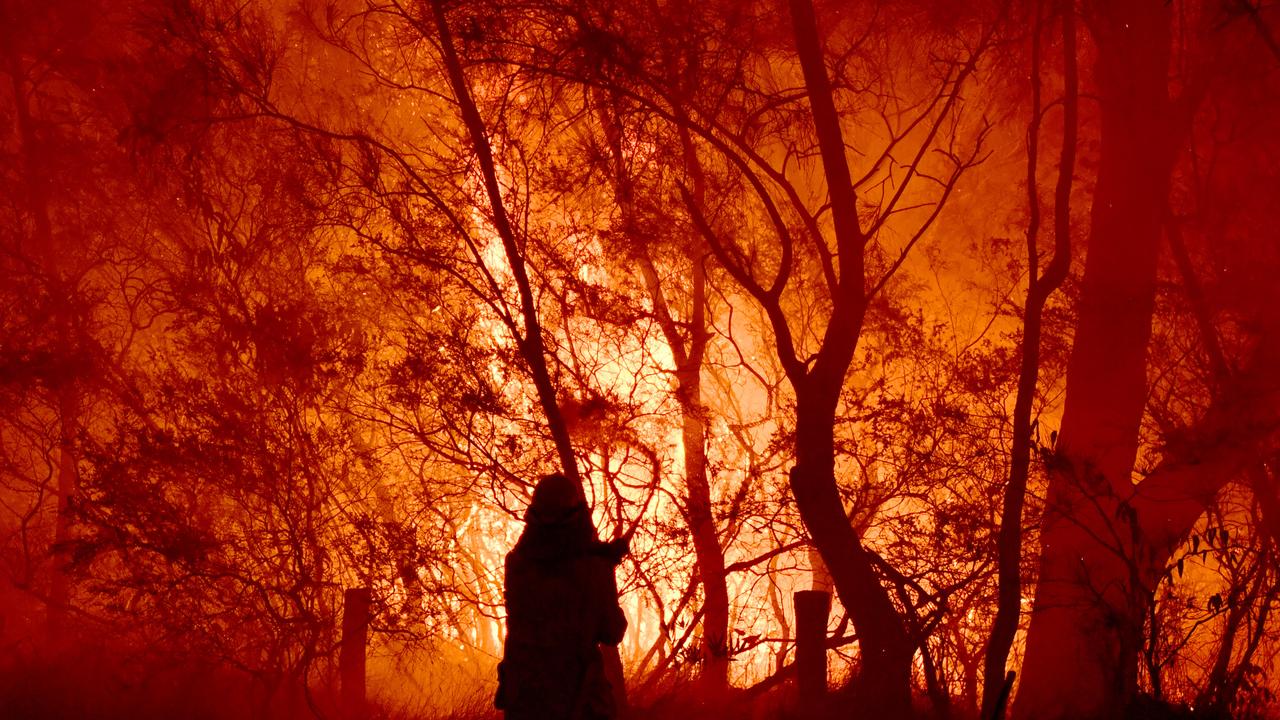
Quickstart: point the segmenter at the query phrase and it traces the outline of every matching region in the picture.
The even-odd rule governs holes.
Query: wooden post
[[[341,687],[341,699],[344,717],[350,720],[360,720],[365,717],[366,703],[366,653],[371,597],[370,588],[362,587],[345,590],[343,604],[342,633],[339,658],[339,671]]]
[[[827,688],[826,634],[832,596],[827,592],[819,590],[795,591],[794,600],[796,623],[796,658],[798,699],[802,707],[812,707],[820,703],[825,696]]]

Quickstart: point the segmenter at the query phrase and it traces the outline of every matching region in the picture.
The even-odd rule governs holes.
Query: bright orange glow
[[[583,0],[579,3],[7,0],[0,7],[0,706],[24,716],[272,718],[487,717],[591,707],[604,716],[620,701],[649,716],[980,717],[1276,716],[1280,421],[1280,263],[1273,218],[1280,201],[1280,16],[1267,2],[878,3]],[[607,571],[611,561],[627,628],[619,644]],[[523,637],[518,593],[537,616]],[[537,484],[560,493],[529,512]]]

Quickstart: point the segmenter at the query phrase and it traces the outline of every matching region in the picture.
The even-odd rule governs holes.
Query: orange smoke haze
[[[628,627],[620,645],[619,717],[1277,718],[1280,326],[1274,208],[1280,205],[1280,11],[1269,2],[1015,0],[1011,2],[644,1],[371,3],[360,0],[0,0],[0,717],[498,718],[493,702],[508,634],[504,570],[538,479],[558,472],[581,484],[599,540],[630,543],[614,574]],[[831,603],[827,618],[796,613],[805,597]]]

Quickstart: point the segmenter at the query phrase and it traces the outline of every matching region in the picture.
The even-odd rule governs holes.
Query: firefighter
[[[543,477],[535,489],[525,517],[526,526],[514,549],[506,556],[505,583],[507,630],[503,659],[499,666],[499,687],[495,703],[508,720],[608,720],[618,716],[616,697],[598,645],[618,645],[628,624],[619,605],[614,568],[626,550],[626,544],[599,542],[580,485],[560,474]]]

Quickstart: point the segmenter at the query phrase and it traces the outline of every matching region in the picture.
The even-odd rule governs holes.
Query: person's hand
[[[630,552],[630,545],[632,536],[634,532],[634,527],[620,536],[606,543],[607,551],[609,556],[615,564],[619,564],[623,558],[627,556]]]

